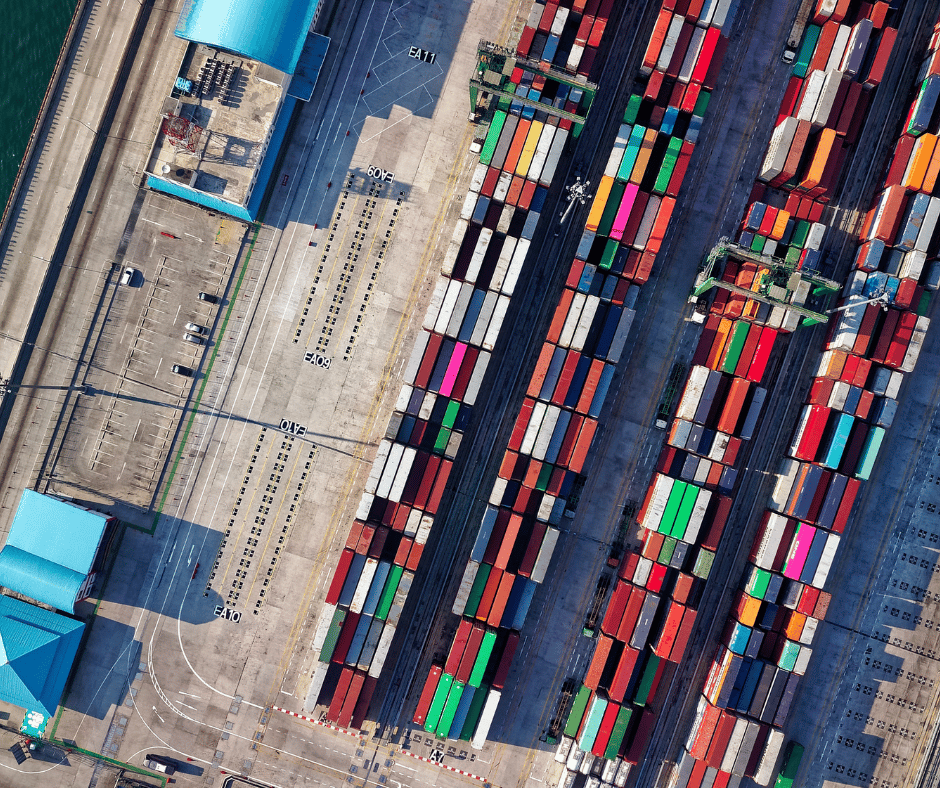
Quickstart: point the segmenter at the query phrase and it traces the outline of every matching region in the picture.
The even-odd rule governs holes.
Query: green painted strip
[[[688,484],[685,491],[675,522],[672,528],[671,534],[674,538],[681,539],[684,535],[686,530],[700,490],[696,485]]]
[[[725,352],[725,360],[721,367],[721,371],[733,374],[739,361],[751,324],[746,321],[738,321],[733,330]]]

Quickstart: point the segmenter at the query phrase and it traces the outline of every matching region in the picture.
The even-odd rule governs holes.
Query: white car
[[[185,326],[185,330],[188,332],[201,335],[208,333],[207,328],[198,324],[192,322],[188,322]]]
[[[121,285],[130,285],[133,281],[137,273],[137,269],[130,267],[125,267],[121,279]]]
[[[198,335],[189,333],[184,333],[184,341],[199,345],[203,345],[204,341],[202,337]]]

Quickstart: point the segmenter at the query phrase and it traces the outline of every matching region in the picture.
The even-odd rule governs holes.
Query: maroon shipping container
[[[547,528],[547,524],[543,522],[536,522],[533,528],[527,547],[526,551],[520,563],[518,574],[524,577],[529,577],[535,564]]]
[[[441,502],[449,475],[453,465],[453,460],[443,459],[440,464],[429,499],[424,509],[429,514],[436,514],[438,508]]]
[[[851,128],[852,121],[863,89],[860,83],[852,81],[846,83],[848,87],[847,93],[836,123],[835,128],[838,134],[842,136],[846,136]]]
[[[632,587],[630,583],[620,581],[615,587],[601,624],[601,631],[606,634],[616,636],[629,598]]]
[[[440,348],[444,338],[441,334],[431,333],[428,343],[417,374],[414,383],[417,388],[426,389],[435,365]]]
[[[462,619],[459,624],[450,650],[444,668],[444,672],[454,676],[459,666],[469,639],[472,628],[472,623],[467,619]]]
[[[327,720],[336,721],[340,715],[345,698],[353,678],[354,673],[351,668],[344,667],[341,674],[331,702],[327,711]]]
[[[377,685],[378,679],[365,675],[361,690],[353,711],[350,726],[353,730],[360,730],[364,722],[370,706]]]
[[[528,56],[536,30],[527,25],[523,28],[517,47],[517,54],[524,57]]]
[[[585,417],[581,415],[575,414],[571,419],[556,460],[556,464],[561,467],[567,467],[573,451]]]
[[[354,554],[353,550],[347,548],[342,551],[330,586],[325,599],[326,604],[336,605],[343,587]]]
[[[692,366],[705,366],[717,333],[718,328],[721,320],[720,316],[716,314],[711,314],[707,319],[691,362]],[[722,289],[718,292],[725,292]],[[759,335],[759,331],[755,332]]]
[[[705,535],[702,539],[702,546],[713,552],[717,550],[725,526],[731,511],[733,501],[730,497],[723,495],[712,496],[706,515],[706,520],[709,524]]]
[[[710,704],[705,709],[703,717],[689,752],[695,758],[703,762],[706,756],[717,727],[722,717],[723,710]]]
[[[668,658],[670,662],[677,663],[681,663],[693,631],[697,614],[697,611],[690,608],[685,608],[683,618],[680,626],[671,652]]]
[[[342,706],[339,714],[334,720],[339,727],[346,728],[350,726],[354,710],[363,687],[366,674],[358,671],[354,671],[353,675]]]
[[[414,504],[415,508],[424,510],[430,497],[437,474],[441,464],[442,458],[436,455],[431,455],[424,473],[421,480],[418,491],[415,496]]]
[[[637,765],[645,752],[656,721],[656,716],[654,711],[648,707],[643,710],[641,718],[629,747],[624,750],[624,760],[633,765]]]
[[[476,659],[478,654],[480,645],[485,633],[484,627],[477,623],[473,623],[466,647],[458,667],[454,676],[455,680],[465,684],[469,679]]]
[[[722,67],[725,54],[729,45],[729,39],[726,35],[721,35],[718,40],[707,74],[702,84],[703,88],[710,91],[714,91]]]
[[[427,677],[412,721],[419,725],[423,725],[426,719],[427,713],[431,705],[442,670],[440,666],[433,665]]]
[[[569,350],[566,357],[556,385],[551,395],[551,402],[556,405],[563,406],[566,397],[579,361],[582,357],[580,353]]]
[[[843,533],[848,522],[852,509],[861,486],[861,479],[850,478],[847,482],[845,490],[833,522],[832,530],[837,533]]]
[[[490,686],[501,691],[504,688],[513,659],[519,644],[519,634],[513,631],[509,633],[501,658],[492,682]]]

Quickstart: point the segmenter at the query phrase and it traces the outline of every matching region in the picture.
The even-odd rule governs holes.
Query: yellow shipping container
[[[937,142],[937,136],[932,134],[923,134],[915,142],[902,183],[905,188],[919,190],[923,187],[925,179]]]
[[[643,178],[650,159],[654,143],[658,132],[654,129],[647,129],[642,140],[636,161],[628,182],[639,185]]]
[[[532,161],[544,124],[538,121],[533,121],[525,141],[519,160],[515,169],[516,174],[524,177],[528,171]]]
[[[586,224],[586,230],[597,232],[599,225],[601,219],[614,182],[614,178],[606,175],[601,178]]]

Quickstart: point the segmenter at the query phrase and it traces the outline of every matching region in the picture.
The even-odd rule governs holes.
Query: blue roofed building
[[[258,214],[292,118],[300,102],[310,101],[330,40],[313,32],[321,0],[185,0],[175,33],[189,43],[174,84],[162,107],[162,119],[147,165],[147,186],[246,221],[253,221]]]
[[[115,518],[51,496],[25,489],[18,507],[6,543],[0,553],[0,586],[53,608],[72,613],[77,603],[89,595],[105,556],[108,540],[116,522]]]
[[[38,712],[48,719],[54,715],[79,648],[85,624],[81,622],[8,596],[0,595],[0,701],[23,708],[28,712]]]

